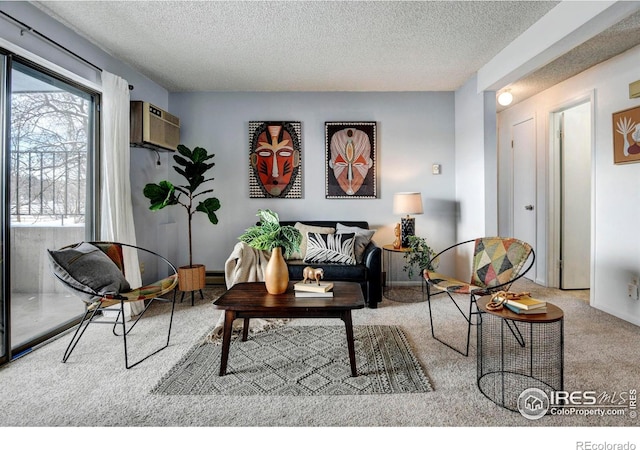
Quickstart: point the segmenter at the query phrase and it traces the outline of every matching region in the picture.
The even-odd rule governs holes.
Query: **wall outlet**
[[[441,174],[441,165],[439,164],[433,164],[432,167],[432,174],[437,175]]]
[[[637,300],[639,299],[638,292],[638,285],[633,283],[629,283],[628,286],[628,297],[633,300]]]
[[[144,262],[140,262],[140,273],[143,274],[144,274],[145,270],[145,264]]]

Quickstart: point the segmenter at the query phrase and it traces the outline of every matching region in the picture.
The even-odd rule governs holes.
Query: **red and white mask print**
[[[292,146],[293,140],[289,132],[280,125],[268,125],[265,131],[258,136],[256,149],[251,156],[251,163],[259,177],[259,181],[269,195],[276,197],[280,196],[292,182],[292,177],[294,170],[299,164],[299,152]]]

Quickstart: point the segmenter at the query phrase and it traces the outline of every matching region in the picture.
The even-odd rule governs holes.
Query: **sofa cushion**
[[[355,238],[355,233],[332,234],[307,232],[307,247],[304,261],[307,263],[337,263],[349,265],[356,265],[356,259],[354,250]]]
[[[349,281],[363,283],[367,282],[369,278],[367,268],[364,264],[349,265],[330,263],[315,263],[311,265],[315,268],[322,268],[324,272],[324,281]],[[289,276],[291,280],[303,280],[303,269],[310,265],[301,260],[287,261]]]
[[[300,246],[300,252],[296,252],[292,253],[288,259],[293,260],[304,259],[306,254],[307,244],[307,233],[311,232],[320,233],[325,233],[330,234],[335,233],[336,229],[333,227],[328,227],[308,225],[298,222],[296,222],[294,227],[299,230],[302,236],[302,240]]]
[[[341,223],[337,223],[336,228],[336,234],[355,233],[355,239],[354,250],[357,263],[359,264],[363,263],[363,257],[365,249],[371,240],[376,230],[371,230],[353,226],[347,226]]]
[[[382,250],[372,239],[365,250],[362,263],[353,265],[330,263],[316,263],[310,264],[304,262],[302,256],[298,260],[288,259],[287,264],[290,280],[302,280],[303,269],[307,266],[324,269],[324,280],[357,282],[361,286],[367,305],[371,308],[376,308],[382,299]],[[298,223],[310,226],[336,228],[338,223],[348,227],[357,227],[363,229],[369,229],[369,223],[365,221],[341,220],[333,221],[319,220],[289,221],[281,221],[280,224],[294,226]]]
[[[86,242],[83,242],[75,246],[57,250],[48,250],[52,270],[63,280],[77,289],[87,291],[87,287],[97,295],[75,293],[86,302],[91,303],[104,294],[116,294],[130,290],[130,286],[124,275],[117,266],[105,253],[95,246]]]
[[[301,223],[307,225],[323,227],[331,227],[335,228],[338,222],[339,222],[347,226],[356,226],[362,228],[368,229],[369,225],[367,221],[358,221],[340,220],[336,221],[322,220],[315,220],[293,221],[287,221],[283,220],[279,222],[282,225],[288,225],[295,226],[296,223]]]

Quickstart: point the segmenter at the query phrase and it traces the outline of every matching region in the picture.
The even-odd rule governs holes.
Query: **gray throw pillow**
[[[309,232],[307,235],[307,245],[306,254],[304,260],[305,263],[335,263],[351,265],[355,265],[356,261],[354,251],[355,233],[333,234],[326,234]]]
[[[357,263],[362,265],[364,252],[376,231],[374,230],[366,229],[354,226],[347,226],[337,222],[336,229],[336,234],[349,233],[355,233],[355,239],[354,250]]]
[[[48,250],[50,264],[53,271],[63,280],[74,287],[94,294],[84,294],[74,291],[84,302],[91,303],[106,294],[116,294],[131,290],[130,286],[124,275],[117,266],[105,253],[95,246],[86,242],[82,242],[74,247],[70,247],[59,250]]]

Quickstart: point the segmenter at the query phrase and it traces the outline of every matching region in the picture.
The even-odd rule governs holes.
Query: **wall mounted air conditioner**
[[[130,101],[130,145],[136,147],[142,147],[154,150],[162,149],[166,150],[175,151],[180,142],[180,119],[147,102],[137,101]]]

